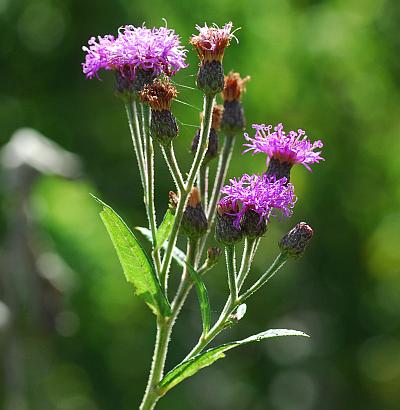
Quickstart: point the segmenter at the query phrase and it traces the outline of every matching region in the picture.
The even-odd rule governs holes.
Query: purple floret
[[[140,69],[147,71],[151,71],[156,75],[163,73],[169,76],[173,75],[182,68],[188,67],[185,61],[187,50],[181,45],[179,36],[175,34],[175,31],[166,27],[155,28],[149,29],[144,26],[140,27],[135,27],[130,25],[119,28],[119,33],[117,37],[109,36],[94,38],[93,36],[89,41],[89,47],[82,47],[87,54],[83,65],[83,71],[87,78],[92,78],[98,75],[99,69],[112,70],[119,70],[123,76],[129,75],[132,80],[137,70]]]
[[[297,199],[294,193],[294,189],[293,185],[287,182],[286,178],[282,178],[277,180],[273,177],[269,178],[264,175],[251,175],[245,174],[239,179],[230,179],[230,185],[226,185],[221,189],[221,193],[226,195],[219,201],[219,206],[228,208],[232,210],[230,214],[235,215],[234,226],[239,230],[241,220],[246,211],[251,210],[257,213],[260,217],[260,222],[263,218],[268,221],[270,216],[275,216],[273,210],[279,210],[285,217],[290,217],[293,213],[292,209]]]
[[[302,164],[311,172],[310,164],[317,163],[325,159],[320,156],[321,151],[314,151],[323,147],[323,144],[319,139],[312,144],[304,131],[300,129],[296,132],[291,130],[287,135],[284,131],[282,122],[275,127],[271,133],[272,125],[258,124],[253,124],[252,127],[257,131],[253,138],[246,133],[244,135],[245,139],[250,142],[243,145],[248,147],[243,153],[253,151],[253,154],[260,153],[264,153],[268,155],[267,166],[271,159],[277,159],[281,162],[286,162],[292,165],[297,164]]]

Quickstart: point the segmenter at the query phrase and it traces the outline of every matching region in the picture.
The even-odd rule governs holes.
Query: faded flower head
[[[119,28],[119,33],[117,37],[110,35],[96,38],[92,37],[83,49],[86,53],[85,61],[82,65],[84,74],[89,78],[98,77],[98,72],[102,69],[119,71],[123,77],[127,77],[132,81],[135,77],[138,70],[150,71],[156,76],[162,73],[168,75],[172,75],[182,68],[188,66],[185,62],[187,50],[181,45],[179,36],[175,34],[175,31],[166,27],[154,28],[150,29],[145,27],[135,27],[130,25]]]
[[[284,216],[288,217],[292,215],[292,209],[297,199],[294,193],[294,188],[292,184],[288,183],[285,178],[277,180],[274,178],[269,178],[264,175],[251,175],[245,174],[239,179],[234,178],[230,180],[230,185],[226,185],[221,189],[221,193],[226,195],[219,201],[220,208],[228,207],[234,210],[230,214],[235,216],[234,226],[240,229],[242,218],[247,211],[258,214],[259,222],[264,220],[268,221],[271,216],[275,216],[274,210],[279,210]]]
[[[293,228],[280,240],[279,245],[281,251],[289,256],[296,258],[301,257],[305,249],[308,245],[313,235],[313,230],[308,224],[304,222],[300,222]]]
[[[170,110],[172,101],[176,97],[178,93],[176,87],[166,78],[162,79],[157,79],[151,84],[145,85],[143,89],[140,93],[140,97],[142,101],[148,103],[153,110]]]
[[[195,47],[201,61],[206,62],[216,61],[221,62],[223,58],[225,49],[230,43],[231,39],[236,37],[232,31],[233,26],[232,22],[226,23],[221,29],[215,24],[209,28],[206,23],[203,28],[196,24],[196,28],[199,32],[198,34],[194,35],[190,38],[190,43]]]
[[[225,78],[224,83],[224,89],[221,94],[224,101],[237,101],[241,99],[241,96],[246,90],[245,86],[246,82],[250,80],[250,76],[246,76],[246,77],[242,79],[239,73],[231,71]]]
[[[319,139],[312,144],[304,131],[300,129],[296,132],[291,130],[288,134],[284,133],[282,122],[276,126],[272,132],[272,125],[258,124],[253,124],[253,128],[257,131],[253,138],[246,133],[244,135],[245,139],[250,143],[244,144],[247,148],[243,153],[253,151],[253,154],[260,153],[264,153],[268,155],[267,164],[273,159],[283,163],[287,163],[291,165],[300,164],[304,165],[311,172],[310,164],[317,163],[325,159],[320,156],[321,151],[315,151],[323,147],[323,144]]]

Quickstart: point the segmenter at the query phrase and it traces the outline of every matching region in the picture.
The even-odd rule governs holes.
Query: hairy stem
[[[148,105],[142,103],[142,115],[143,133],[145,144],[145,158],[146,172],[145,177],[147,182],[146,185],[145,203],[149,224],[149,228],[151,232],[153,252],[152,253],[153,259],[157,273],[159,273],[161,268],[160,252],[158,249],[154,250],[156,247],[156,238],[157,228],[155,207],[154,200],[154,151],[150,131],[151,111]]]
[[[138,165],[142,186],[144,190],[146,190],[145,167],[145,163],[143,150],[143,146],[141,138],[139,121],[138,118],[137,105],[136,101],[132,100],[125,103],[125,107],[128,119],[129,127],[130,131]]]
[[[164,157],[173,179],[176,187],[179,193],[183,191],[185,187],[182,175],[177,162],[174,151],[172,141],[167,146],[161,145],[161,149]]]
[[[170,338],[171,332],[182,307],[192,286],[192,282],[189,275],[186,266],[183,271],[181,281],[176,295],[172,305],[172,315],[166,319],[157,320],[157,331],[156,342],[150,374],[145,394],[143,398],[140,410],[152,410],[162,395],[158,388],[158,384],[161,380],[163,376]],[[194,240],[188,240],[187,252],[186,257],[186,262],[194,266],[195,265],[196,253],[198,246],[198,241]]]
[[[216,212],[216,208],[220,195],[220,191],[223,185],[226,178],[227,172],[232,155],[234,145],[235,141],[235,136],[225,136],[225,138],[221,154],[219,158],[218,166],[215,178],[215,181],[209,203],[207,209],[207,218],[209,227],[208,230],[207,235],[204,236],[201,241],[199,251],[199,255],[202,255],[208,236],[211,231],[214,221]]]
[[[236,272],[235,247],[232,245],[225,247],[225,251],[227,268],[228,279],[230,294],[230,299],[236,302],[238,295],[238,289],[237,285]]]
[[[204,95],[204,113],[203,122],[201,128],[200,139],[193,163],[190,170],[184,189],[180,195],[178,204],[175,213],[175,218],[168,243],[168,246],[163,259],[160,276],[160,281],[166,292],[168,286],[168,274],[172,258],[172,252],[175,246],[185,207],[188,198],[198,172],[202,163],[208,147],[208,137],[211,125],[212,111],[215,97]]]
[[[204,210],[207,210],[208,202],[208,182],[209,166],[205,164],[203,164],[200,169],[199,174],[199,184],[202,201]]]
[[[245,244],[242,259],[241,267],[239,272],[237,281],[238,283],[239,292],[248,274],[255,255],[255,252],[260,240],[259,238],[255,239],[251,239],[246,237],[245,240]]]

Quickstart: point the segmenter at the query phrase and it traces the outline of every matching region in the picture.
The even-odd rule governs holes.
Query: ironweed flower
[[[214,105],[213,110],[212,117],[212,121],[209,136],[208,148],[204,159],[204,163],[208,163],[212,159],[218,156],[218,136],[217,131],[220,129],[224,108],[222,105]],[[192,142],[191,150],[194,155],[197,150],[198,145],[200,138],[200,134],[201,130],[198,129]],[[201,122],[203,119],[203,113],[200,114]]]
[[[87,78],[97,77],[100,69],[116,71],[119,78],[119,85],[123,85],[123,80],[133,83],[135,80],[139,80],[139,84],[133,84],[135,92],[139,91],[143,85],[162,73],[171,76],[181,69],[187,67],[185,60],[187,51],[180,43],[180,37],[176,35],[174,30],[164,27],[149,29],[144,26],[138,27],[127,25],[120,28],[117,38],[111,35],[96,38],[92,36],[87,45],[82,48],[86,53],[85,61],[82,65],[83,71]]]
[[[232,31],[233,25],[230,21],[221,28],[216,25],[209,27],[205,24],[204,28],[196,24],[196,29],[200,32],[190,37],[190,43],[195,47],[200,59],[200,66],[197,78],[197,85],[205,94],[214,95],[223,90],[224,86],[224,76],[222,62],[224,54],[225,48],[228,47],[232,38],[236,38]]]
[[[226,185],[221,189],[221,193],[226,195],[218,202],[221,207],[228,203],[232,209],[229,213],[234,216],[234,226],[239,229],[243,228],[244,234],[252,236],[258,236],[266,231],[262,228],[256,226],[269,221],[270,216],[276,216],[275,210],[279,210],[284,216],[289,217],[292,215],[292,209],[297,199],[294,193],[294,187],[284,178],[277,180],[273,177],[267,177],[264,175],[251,175],[245,174],[239,179],[230,179],[230,185]],[[256,215],[258,220],[254,221]]]
[[[145,85],[139,95],[142,101],[143,102],[148,103],[151,108],[151,122],[150,126],[151,130],[151,134],[153,138],[162,144],[167,144],[178,135],[178,127],[175,116],[171,113],[171,107],[172,101],[178,94],[176,89],[167,78],[161,79],[157,79],[151,84]]]
[[[225,134],[229,136],[232,136],[244,130],[246,124],[242,105],[240,101],[242,94],[246,91],[245,87],[245,83],[250,80],[249,75],[242,79],[239,73],[233,72],[232,71],[225,77],[224,84],[224,88],[221,94],[224,101],[224,110],[221,127]]]
[[[279,245],[281,251],[291,257],[297,258],[303,255],[305,249],[310,241],[313,235],[313,230],[308,224],[304,222],[300,222],[293,228],[280,240]]]
[[[276,126],[272,132],[272,125],[256,124],[252,126],[256,131],[255,137],[250,137],[246,132],[244,135],[245,139],[250,142],[243,145],[247,147],[243,153],[253,151],[253,154],[264,153],[267,155],[267,164],[269,167],[267,171],[267,176],[274,176],[278,178],[286,177],[289,181],[291,167],[296,164],[301,164],[311,171],[310,164],[317,163],[325,159],[320,156],[321,151],[314,151],[323,147],[323,143],[319,140],[311,143],[306,134],[306,132],[300,129],[296,132],[291,130],[287,135],[284,131],[282,122]]]

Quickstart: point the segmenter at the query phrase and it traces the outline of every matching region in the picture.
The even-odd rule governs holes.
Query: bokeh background
[[[86,81],[79,68],[84,55],[81,49],[91,35],[113,33],[122,24],[162,25],[164,16],[186,43],[196,23],[232,21],[242,29],[237,33],[240,43],[233,42],[225,57],[225,71],[233,69],[252,77],[244,102],[248,122],[283,123],[289,128],[305,128],[312,139],[323,139],[325,161],[310,173],[300,166],[292,171],[299,200],[292,220],[274,221],[257,257],[252,277],[258,276],[277,252],[277,241],[295,222],[306,220],[315,228],[315,239],[303,259],[289,263],[270,285],[254,297],[240,326],[226,332],[218,341],[242,338],[270,327],[291,327],[311,333],[311,340],[273,340],[235,350],[229,357],[178,386],[158,404],[160,409],[186,409],[277,410],[398,409],[400,401],[400,158],[400,38],[398,28],[400,4],[397,0],[203,0],[199,1],[75,0],[0,0],[0,147],[1,151],[0,222],[0,352],[1,356],[0,407],[5,410],[96,410],[137,408],[145,386],[151,358],[155,329],[152,313],[132,295],[89,193],[95,193],[113,206],[133,226],[144,224],[140,185],[122,103],[113,94],[112,74],[101,75],[102,81]],[[196,299],[192,294],[175,329],[167,365],[169,369],[185,355],[199,335],[200,323]],[[228,292],[222,263],[206,277],[215,316]],[[244,172],[262,172],[265,167],[263,156],[242,157],[239,139],[229,174],[236,177]],[[160,155],[156,164],[159,219],[165,211],[168,191],[173,186]],[[183,169],[191,164],[188,149],[196,128],[182,125],[176,149]],[[196,53],[189,51],[190,67],[177,75],[175,82],[193,87],[197,63]],[[175,103],[174,112],[182,123],[197,124],[199,111],[186,105]],[[195,90],[180,88],[179,99],[201,108],[201,93]],[[58,144],[59,148],[39,144],[34,131],[30,127]]]

